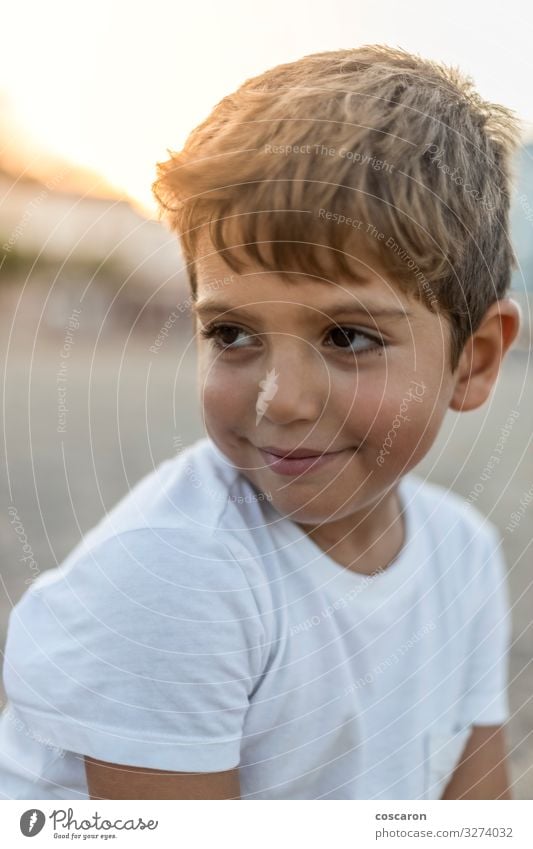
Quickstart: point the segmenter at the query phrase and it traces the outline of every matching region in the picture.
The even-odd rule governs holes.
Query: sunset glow
[[[0,93],[4,101],[2,146],[6,160],[15,157],[25,170],[49,169],[42,155],[66,160],[99,175],[117,192],[133,196],[150,213],[155,209],[150,190],[157,160],[167,158],[166,148],[179,149],[191,129],[207,116],[212,106],[246,79],[275,64],[291,61],[308,53],[376,41],[400,45],[450,63],[457,63],[473,76],[484,96],[509,104],[524,118],[526,135],[533,126],[533,107],[529,90],[533,61],[520,20],[508,8],[504,20],[491,2],[483,2],[483,31],[477,28],[481,2],[466,6],[455,2],[434,10],[429,21],[422,0],[413,1],[407,10],[390,0],[381,4],[379,17],[372,14],[367,5],[340,0],[327,9],[316,1],[287,4],[279,0],[254,8],[252,18],[248,4],[235,0],[222,5],[213,1],[199,5],[154,0],[149,4],[114,2],[74,3],[58,0],[44,4],[34,1],[12,5],[3,12],[4,37],[0,57]],[[499,63],[491,61],[491,51],[498,52]],[[524,50],[516,49],[523,37]],[[501,39],[506,28],[510,38]]]

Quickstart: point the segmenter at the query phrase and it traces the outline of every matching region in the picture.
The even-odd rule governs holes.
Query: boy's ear
[[[464,412],[476,409],[482,405],[488,397],[497,378],[502,360],[519,333],[523,316],[520,305],[511,298],[505,298],[494,302],[487,311],[478,329],[468,339],[463,350],[458,367],[455,373],[455,385],[449,405],[450,409],[460,412]]]

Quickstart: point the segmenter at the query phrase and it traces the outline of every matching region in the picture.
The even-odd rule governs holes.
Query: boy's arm
[[[502,799],[512,799],[506,761],[506,751],[503,725],[488,725],[478,726],[474,725],[460,761],[445,789],[442,799],[479,799],[483,800]]]
[[[102,761],[85,756],[85,766],[90,799],[157,799],[178,800],[205,799],[209,800],[222,799],[239,799],[240,795],[239,772],[238,767],[227,771],[211,773],[175,772],[122,765]]]

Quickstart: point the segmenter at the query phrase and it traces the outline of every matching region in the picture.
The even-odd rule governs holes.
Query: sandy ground
[[[5,457],[2,466],[0,525],[2,560],[0,598],[0,645],[4,644],[8,613],[25,589],[25,580],[33,574],[21,560],[20,544],[10,522],[9,507],[16,508],[40,571],[58,564],[91,526],[143,475],[174,452],[177,444],[186,445],[204,434],[196,389],[193,349],[176,334],[164,342],[156,355],[148,351],[155,338],[148,332],[127,339],[127,332],[100,341],[96,347],[79,332],[65,359],[61,357],[65,337],[58,333],[16,334],[9,347],[5,388]],[[475,504],[502,529],[514,610],[514,638],[511,663],[510,690],[512,714],[508,735],[515,798],[533,799],[533,664],[533,606],[531,602],[533,498],[522,508],[520,504],[533,485],[533,455],[531,444],[533,401],[533,373],[526,350],[509,354],[491,399],[481,410],[461,415],[451,413],[430,453],[416,471],[467,496],[476,486]],[[66,388],[65,432],[58,433],[58,388]],[[502,444],[502,430],[513,410],[519,412]],[[523,513],[514,531],[505,531],[514,511]],[[500,444],[500,463],[487,472],[486,466]],[[2,344],[6,353],[9,336],[4,333]]]

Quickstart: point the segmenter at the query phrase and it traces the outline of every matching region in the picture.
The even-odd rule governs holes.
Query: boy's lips
[[[274,453],[272,449],[262,448],[257,447],[264,460],[271,470],[279,474],[286,475],[299,475],[309,471],[315,471],[344,453],[356,449],[343,449],[332,452],[316,453],[310,454],[310,449],[299,449],[284,455]],[[276,448],[276,452],[283,449]]]
[[[310,448],[284,449],[274,446],[257,446],[263,451],[279,457],[295,459],[321,456],[327,453],[340,453],[342,449],[330,451],[315,450]]]

